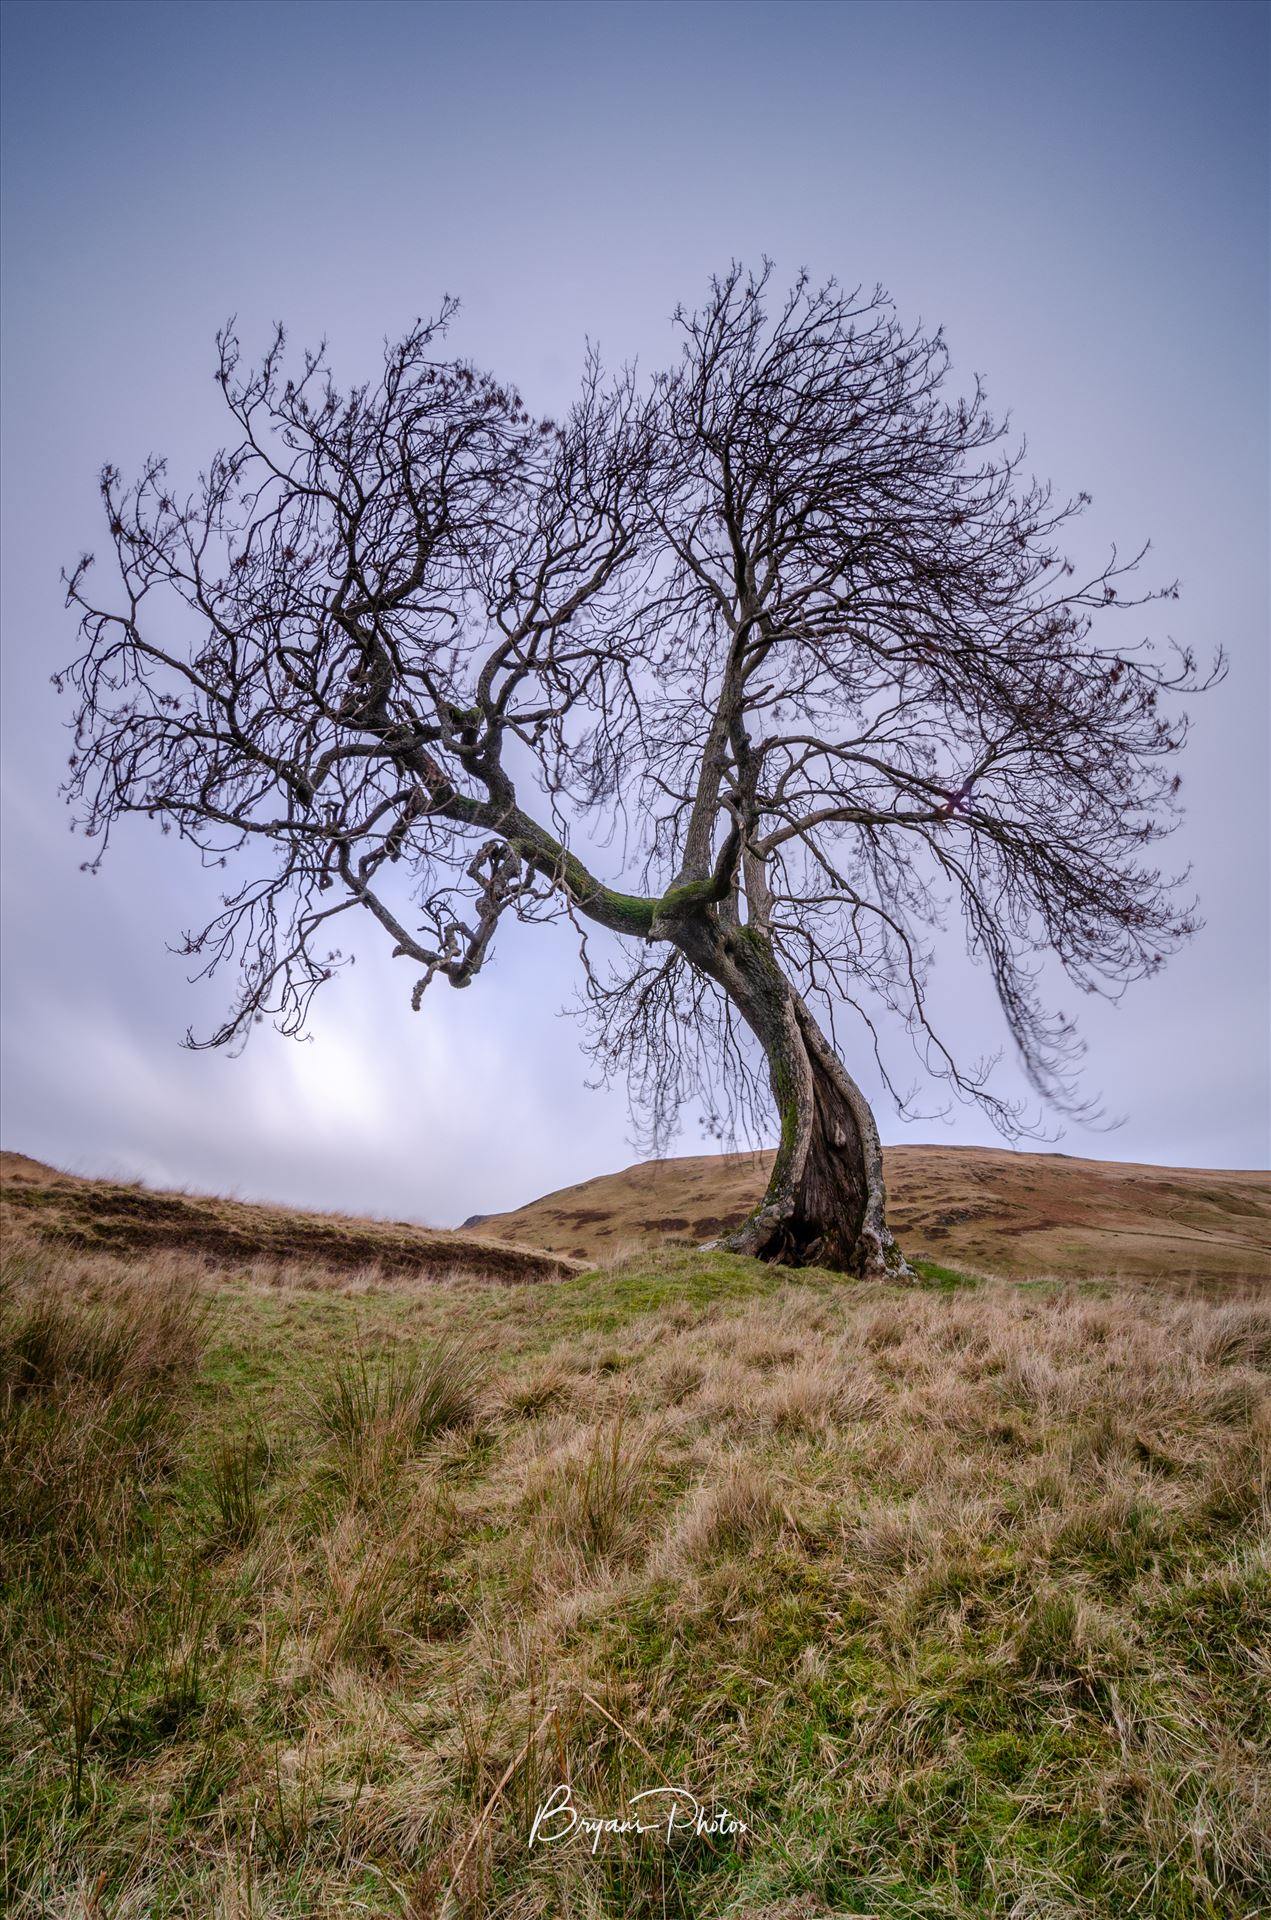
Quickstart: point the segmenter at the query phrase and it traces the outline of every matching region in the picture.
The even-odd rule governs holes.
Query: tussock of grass
[[[775,1539],[783,1520],[781,1501],[771,1474],[746,1457],[721,1463],[712,1477],[700,1483],[682,1505],[664,1545],[658,1566],[671,1571],[704,1570],[721,1560],[735,1559],[767,1540]]]
[[[0,1305],[0,1905],[20,1918],[370,1916],[420,1920],[878,1915],[894,1920],[1096,1920],[1129,1914],[1219,1920],[1265,1911],[1270,1898],[1271,1304],[1254,1290],[1221,1303],[1119,1284],[1032,1288],[932,1274],[923,1289],[868,1287],[691,1252],[627,1259],[547,1288],[455,1279],[442,1290],[303,1268],[209,1271],[172,1251],[131,1261],[37,1249],[6,1267]],[[536,1806],[565,1778],[584,1810],[618,1814],[638,1792],[671,1782],[743,1816],[748,1834],[526,1847]]]
[[[244,1547],[257,1535],[261,1521],[261,1495],[270,1464],[270,1452],[267,1439],[253,1427],[246,1432],[220,1438],[213,1443],[209,1460],[209,1477],[218,1520],[220,1537],[229,1545]]]
[[[158,1392],[189,1374],[199,1357],[204,1335],[205,1305],[184,1274],[156,1262],[143,1286],[124,1275],[84,1286],[75,1284],[85,1267],[52,1265],[36,1256],[7,1256],[0,1271],[0,1391],[16,1399],[64,1400],[78,1390],[104,1390],[112,1394]]]
[[[649,1434],[633,1434],[621,1408],[607,1421],[585,1433],[580,1445],[570,1450],[557,1473],[547,1481],[537,1504],[584,1566],[594,1567],[620,1554],[636,1531],[642,1515],[650,1469],[651,1440]]]
[[[370,1361],[360,1348],[351,1358],[335,1360],[313,1396],[320,1426],[334,1444],[341,1476],[349,1490],[373,1497],[382,1491],[396,1470],[437,1435],[471,1422],[485,1368],[460,1342],[442,1339],[410,1352],[392,1350],[380,1362]]]

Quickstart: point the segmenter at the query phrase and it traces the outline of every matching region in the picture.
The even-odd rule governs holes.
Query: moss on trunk
[[[768,938],[752,927],[723,927],[714,915],[704,913],[680,919],[671,937],[693,964],[707,972],[721,987],[764,1049],[781,1135],[767,1191],[753,1214],[724,1244],[737,1251],[795,1266],[816,1265],[865,1277],[913,1277],[887,1227],[881,1145],[870,1108],[806,1006],[782,972]]]

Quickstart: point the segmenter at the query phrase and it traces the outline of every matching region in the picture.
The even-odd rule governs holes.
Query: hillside
[[[1080,1276],[1110,1272],[1143,1279],[1163,1273],[1207,1281],[1271,1277],[1271,1175],[1258,1172],[1176,1169],[997,1149],[902,1145],[884,1152],[893,1226],[906,1253],[1014,1277],[1041,1272]],[[621,1250],[666,1243],[689,1246],[706,1241],[739,1222],[762,1191],[771,1155],[756,1154],[683,1157],[648,1162],[559,1191],[510,1212],[483,1217],[480,1231],[591,1261]]]
[[[87,1251],[135,1254],[177,1249],[227,1264],[301,1261],[344,1273],[363,1267],[418,1277],[459,1274],[505,1281],[558,1278],[583,1266],[658,1246],[692,1248],[738,1224],[761,1192],[770,1162],[769,1153],[696,1156],[650,1161],[552,1193],[510,1212],[479,1217],[476,1230],[451,1231],[181,1193],[69,1175],[19,1153],[1,1152],[0,1217],[8,1234],[30,1235]],[[906,1146],[885,1150],[892,1216],[900,1242],[910,1256],[1003,1276],[1118,1274],[1134,1280],[1162,1275],[1205,1283],[1271,1278],[1271,1174],[1167,1168],[977,1148]]]
[[[21,1154],[0,1151],[0,1220],[6,1240],[34,1239],[85,1252],[140,1256],[162,1252],[192,1254],[223,1265],[305,1263],[338,1274],[365,1268],[426,1279],[459,1276],[508,1282],[557,1279],[578,1267],[572,1258],[502,1243],[499,1235],[463,1235],[402,1222],[382,1222],[146,1188],[67,1174]]]
[[[37,1176],[9,1184],[13,1222],[0,1297],[0,1910],[21,1920],[793,1920],[1256,1920],[1271,1885],[1268,1514],[1271,1479],[1271,1302],[1260,1284],[1199,1291],[1188,1281],[853,1285],[718,1253],[664,1249],[542,1286],[448,1264],[418,1264],[429,1238],[413,1230]],[[677,1829],[531,1841],[535,1817],[563,1784],[593,1822],[636,1816],[651,1791],[675,1795]],[[377,1264],[409,1246],[415,1265]]]

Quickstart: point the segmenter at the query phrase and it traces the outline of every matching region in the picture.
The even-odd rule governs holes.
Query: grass
[[[384,1499],[402,1466],[419,1455],[434,1436],[472,1422],[483,1368],[461,1342],[443,1339],[414,1350],[394,1349],[376,1365],[360,1348],[351,1359],[337,1358],[322,1379],[314,1401],[320,1427],[333,1443],[342,1484],[355,1497],[377,1503]]]
[[[1271,1561],[1271,1303],[1253,1287],[1222,1300],[1124,1282],[1017,1286],[933,1266],[917,1289],[864,1286],[697,1251],[633,1256],[547,1286],[456,1277],[431,1286],[368,1267],[214,1266],[185,1249],[107,1253],[29,1244],[7,1261],[0,1298],[0,1906],[21,1920],[382,1916],[382,1920],[693,1915],[791,1920],[856,1913],[906,1920],[1227,1919],[1271,1912]],[[747,1830],[527,1844],[536,1808],[564,1781],[583,1812],[616,1816],[648,1789],[676,1787],[744,1819]]]

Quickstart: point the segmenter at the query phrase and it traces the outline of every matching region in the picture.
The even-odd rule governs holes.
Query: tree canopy
[[[1131,590],[1141,552],[1078,574],[1062,538],[1085,505],[1033,479],[979,386],[952,396],[943,334],[903,325],[885,295],[798,282],[774,299],[771,273],[732,267],[696,312],[678,311],[679,359],[647,383],[587,356],[578,399],[560,420],[532,415],[513,384],[443,353],[455,303],[390,348],[375,382],[339,390],[320,351],[291,364],[281,328],[257,368],[244,368],[232,326],[219,337],[218,377],[236,436],[192,486],[180,487],[156,458],[130,486],[109,466],[101,481],[115,564],[110,603],[97,604],[87,555],[68,580],[85,648],[67,676],[79,700],[70,792],[91,835],[138,811],[174,829],[232,876],[217,916],[186,943],[205,971],[235,966],[239,991],[208,1045],[234,1041],[265,1015],[294,1035],[339,959],[338,920],[370,917],[414,968],[414,1005],[437,978],[467,987],[488,958],[501,920],[570,915],[580,928],[595,1057],[629,1072],[637,1104],[663,1136],[688,1098],[726,1116],[753,1097],[776,1104],[782,1139],[768,1197],[737,1243],[757,1252],[866,1270],[901,1264],[886,1227],[876,1126],[838,1051],[848,1013],[874,1045],[899,1020],[930,1070],[985,1105],[1008,1132],[1020,1115],[932,1017],[927,989],[935,935],[951,910],[992,982],[1028,1080],[1051,1105],[1078,1110],[1073,1029],[1039,991],[1042,957],[1054,954],[1080,989],[1115,993],[1154,970],[1196,923],[1151,851],[1175,819],[1185,721],[1169,696],[1202,683],[1186,648],[1158,655],[1139,629],[1121,646],[1113,622],[1176,589]]]

